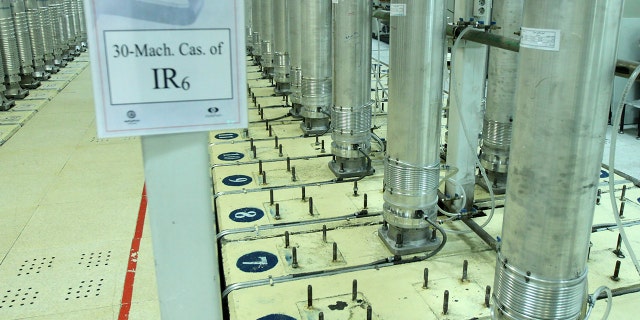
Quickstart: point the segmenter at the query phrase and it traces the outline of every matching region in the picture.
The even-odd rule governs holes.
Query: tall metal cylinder
[[[42,35],[42,27],[40,13],[35,0],[26,0],[24,2],[26,13],[28,28],[31,50],[32,48],[32,58],[34,69],[33,75],[36,79],[45,80],[50,77],[49,73],[45,70],[45,56],[44,45]]]
[[[80,42],[80,29],[79,25],[80,23],[79,18],[78,5],[77,0],[65,0],[65,7],[68,13],[68,18],[69,20],[68,25],[70,33],[69,43],[71,47],[71,52],[74,56],[78,56],[82,50]]]
[[[262,39],[261,35],[262,23],[262,13],[263,9],[262,6],[263,0],[252,0],[252,47],[252,53],[255,63],[259,64],[261,63],[262,49],[262,44],[261,46]]]
[[[281,95],[288,95],[290,91],[290,58],[288,50],[288,32],[289,26],[287,16],[287,0],[274,0],[274,7],[273,5],[274,12],[274,78],[276,84],[275,93]]]
[[[5,74],[4,67],[4,63],[0,62],[0,79],[2,79],[2,81],[0,81],[0,111],[6,111],[8,110],[15,105],[15,101],[7,99],[5,95],[5,92],[7,88],[4,84]],[[2,54],[2,50],[0,50],[0,60],[4,59],[3,58]],[[2,3],[0,3],[1,7]]]
[[[371,115],[373,102],[371,98],[371,22],[372,7],[369,0],[344,0],[334,4],[334,71],[334,102],[331,113],[333,126],[332,139],[332,153],[336,156],[334,161],[329,163],[329,167],[336,176],[342,178],[372,174],[373,170],[366,156],[370,153],[371,143]]]
[[[20,72],[21,80],[20,84],[23,88],[34,89],[40,86],[39,80],[35,79],[34,74],[35,69],[28,22],[26,8],[23,0],[12,0],[11,3],[18,55],[20,60]]]
[[[75,0],[78,13],[79,30],[79,34],[80,38],[79,40],[82,48],[82,50],[86,50],[87,45],[86,43],[87,39],[87,35],[86,22],[85,17],[84,4],[83,0]]]
[[[290,61],[290,99],[292,106],[290,112],[293,117],[299,118],[301,110],[302,67],[301,63],[302,45],[302,22],[301,18],[302,10],[302,0],[287,0],[287,16],[289,25],[288,36],[288,49]]]
[[[0,0],[0,43],[3,59],[3,65],[5,73],[4,82],[7,89],[4,94],[10,98],[21,99],[25,97],[29,92],[20,87],[21,76],[20,78],[21,66],[20,59],[14,25],[10,0]]]
[[[54,56],[54,62],[56,66],[63,67],[67,65],[66,61],[68,58],[68,46],[66,42],[66,35],[62,16],[63,8],[59,0],[46,0],[45,2],[48,6],[49,10],[47,11],[53,32]]]
[[[491,47],[489,57],[488,71],[489,79],[487,86],[487,98],[482,137],[482,144],[480,158],[481,163],[486,170],[491,186],[496,194],[504,194],[506,186],[506,176],[509,160],[509,156],[512,134],[513,113],[515,101],[515,91],[517,72],[518,53]],[[520,32],[522,21],[523,0],[493,0],[493,14],[492,18],[501,28],[492,32],[498,35],[515,38],[515,34]],[[485,179],[479,179],[482,185]]]
[[[262,0],[261,21],[261,30],[260,28],[261,35],[262,55],[261,62],[264,76],[272,79],[274,75],[273,62],[273,57],[274,23],[273,10],[274,0]]]
[[[25,3],[28,10],[35,10],[37,6],[39,14],[41,29],[36,31],[41,35],[44,52],[45,68],[46,71],[52,73],[57,73],[59,69],[55,62],[56,58],[55,57],[57,49],[55,42],[55,35],[49,7],[48,6],[48,0],[29,0]]]
[[[322,134],[328,131],[330,118],[330,109],[332,102],[332,2],[325,0],[302,0],[302,7],[302,69],[302,103],[301,115],[304,119],[301,128],[306,135]]]
[[[494,319],[582,319],[587,298],[587,259],[598,181],[605,138],[608,106],[610,102],[616,58],[617,39],[623,0],[525,0],[521,43],[516,92],[516,105],[501,244],[498,252],[492,308]]]
[[[245,16],[245,29],[246,43],[247,51],[250,55],[253,48],[253,38],[252,15],[252,8],[253,0],[244,0]]]
[[[379,229],[379,236],[394,254],[407,254],[434,249],[440,244],[440,239],[432,238],[432,230],[425,218],[434,220],[437,214],[439,167],[440,127],[442,103],[443,74],[445,50],[445,6],[442,0],[394,0],[391,4],[406,7],[406,16],[392,16],[390,20],[391,31],[390,56],[389,97],[388,125],[387,136],[388,145],[385,163],[383,219],[388,223]]]

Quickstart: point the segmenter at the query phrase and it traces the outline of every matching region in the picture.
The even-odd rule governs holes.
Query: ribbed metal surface
[[[439,179],[439,163],[435,163],[429,166],[423,167],[418,167],[393,159],[385,158],[385,188],[388,193],[397,195],[401,195],[411,197],[416,197],[431,198],[427,200],[437,199],[437,194],[434,192],[437,190]]]
[[[332,108],[332,123],[334,126],[334,134],[349,135],[351,136],[364,134],[368,136],[371,128],[371,104],[354,107],[340,107],[336,106]]]
[[[66,33],[66,29],[63,22],[62,16],[63,6],[55,0],[49,0],[49,12],[48,10],[49,17],[53,31],[53,35],[54,47],[56,51],[55,53],[56,55],[61,54],[63,50],[67,48],[66,42],[67,38]]]
[[[69,8],[72,20],[73,30],[72,36],[74,44],[78,43],[81,37],[80,27],[79,10],[77,0],[66,0],[69,4]]]
[[[302,101],[303,107],[307,107],[314,112],[317,107],[326,108],[330,106],[332,102],[332,98],[331,94],[332,90],[332,79],[330,78],[319,79],[307,78],[303,74],[302,81]]]
[[[263,67],[268,68],[273,68],[273,48],[274,28],[273,5],[273,0],[262,0],[261,11],[259,12],[261,16],[260,20],[261,22],[260,34],[262,43],[262,56],[261,63]]]
[[[27,17],[27,13],[25,12],[24,3],[22,0],[17,1],[13,2],[12,1],[14,25],[18,53],[22,69],[22,73],[26,74],[33,72],[33,57],[32,48]]]
[[[501,286],[494,289],[494,300],[499,302],[492,304],[492,312],[508,319],[557,319],[561,320],[578,319],[586,299],[587,284],[586,279],[587,274],[586,270],[574,279],[562,280],[550,280],[538,279],[535,274],[527,273],[527,271],[518,270],[503,261],[499,255],[498,264],[502,266],[496,269],[496,282]]]
[[[0,20],[0,45],[2,50],[3,64],[6,75],[17,75],[20,71],[20,61],[12,18],[11,17],[2,17]],[[9,16],[11,11],[11,10],[7,2],[0,2],[0,11],[9,11]]]
[[[486,119],[484,120],[483,143],[492,147],[500,147],[507,148],[510,146],[512,135],[512,124],[509,122],[505,123],[503,122],[493,121]]]
[[[44,64],[44,56],[45,52],[43,40],[42,35],[42,31],[41,16],[39,11],[37,7],[34,9],[27,9],[26,13],[27,17],[28,27],[32,51],[33,56],[34,66],[39,66]]]
[[[290,79],[291,83],[290,88],[291,93],[290,94],[290,99],[292,103],[296,104],[300,104],[302,100],[302,68],[292,68],[290,75],[291,75]]]
[[[39,8],[40,18],[42,28],[40,31],[43,42],[43,48],[46,55],[53,55],[55,48],[55,34],[53,26],[51,19],[50,10],[45,0],[36,0],[37,4]],[[28,8],[30,8],[29,3],[27,3]]]
[[[523,314],[523,319],[548,319],[556,317],[544,317],[538,312],[551,312],[560,316],[569,316],[586,302],[586,294],[581,294],[581,301],[567,298],[568,294],[556,288],[556,283],[572,281],[586,273],[592,223],[606,131],[607,109],[602,107],[609,105],[615,68],[617,41],[611,34],[618,34],[623,0],[602,1],[596,0],[575,1],[571,0],[538,0],[524,2],[523,39],[530,28],[551,30],[559,41],[557,49],[549,44],[549,50],[528,48],[521,42],[516,91],[513,136],[509,165],[501,248],[502,259],[497,262],[496,269],[504,269],[503,262],[508,258],[508,266],[520,273],[530,271],[536,278],[547,280],[539,286],[550,286],[526,303],[517,300],[522,290],[509,274],[501,275],[505,271],[497,270],[495,282],[495,304],[506,310],[513,310]],[[571,301],[574,305],[564,306]]]
[[[276,52],[274,55],[274,60],[275,76],[274,80],[279,83],[289,83],[290,81],[289,76],[290,78],[290,73],[289,54],[286,52]]]
[[[251,14],[252,18],[252,37],[253,55],[260,58],[262,51],[261,44],[262,14],[261,16],[262,6],[262,0],[252,0],[252,10]]]
[[[82,41],[86,41],[87,34],[86,23],[85,15],[84,6],[83,0],[76,0],[76,5],[78,13],[78,17],[79,25],[78,24],[79,32]]]

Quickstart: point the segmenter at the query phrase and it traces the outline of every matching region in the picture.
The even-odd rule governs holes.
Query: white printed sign
[[[521,30],[521,37],[520,46],[526,48],[542,50],[553,51],[559,51],[560,47],[560,30],[550,29],[545,29],[527,28],[523,27]]]
[[[391,4],[390,7],[390,16],[406,16],[407,11],[406,6],[406,4]]]
[[[88,35],[93,75],[98,133],[100,137],[132,136],[240,128],[247,127],[244,19],[243,1],[232,1],[212,2],[201,0],[85,0],[89,30]]]

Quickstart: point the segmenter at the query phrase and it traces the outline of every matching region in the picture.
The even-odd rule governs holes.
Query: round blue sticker
[[[287,315],[279,314],[271,314],[266,316],[258,318],[257,320],[296,320],[296,319]]]
[[[226,153],[219,154],[217,158],[220,160],[225,161],[236,161],[241,159],[245,156],[244,155],[243,153],[235,152],[226,152]]]
[[[244,175],[230,175],[232,176],[225,177],[222,181],[225,185],[230,186],[241,186],[246,185],[252,182],[252,178],[248,176]]]
[[[256,221],[260,219],[264,216],[264,211],[258,208],[248,207],[240,208],[232,211],[229,216],[230,219],[236,222],[251,222]]]
[[[257,251],[241,256],[236,263],[237,268],[245,272],[249,272],[254,273],[263,272],[271,269],[277,265],[278,261],[277,256],[271,253],[262,251]]]
[[[600,178],[605,178],[609,177],[609,173],[607,171],[603,170],[601,170],[600,174]]]
[[[640,197],[637,199],[638,203],[640,203]]]
[[[214,136],[216,139],[223,140],[229,140],[237,138],[239,135],[236,133],[229,132],[225,133],[221,133],[217,134]]]

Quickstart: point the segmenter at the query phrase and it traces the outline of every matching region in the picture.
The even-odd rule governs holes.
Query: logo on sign
[[[219,154],[217,158],[222,161],[236,161],[242,159],[244,156],[244,154],[237,152],[229,152],[225,153]]]
[[[227,133],[221,133],[217,134],[214,136],[216,139],[223,140],[229,140],[237,138],[239,136],[237,133],[233,133],[229,132]]]
[[[600,178],[605,178],[609,177],[609,173],[607,171],[603,170],[601,170],[600,174]]]
[[[264,212],[258,208],[246,207],[247,208],[242,208],[234,210],[230,213],[229,218],[236,222],[251,222],[256,221],[260,219],[264,216]]]
[[[127,112],[127,117],[131,119],[134,119],[136,116],[136,112],[132,110],[131,110]]]
[[[222,181],[224,185],[231,186],[243,186],[248,184],[252,182],[252,178],[248,176],[244,175],[233,175],[231,176],[225,177]]]
[[[238,259],[236,264],[237,268],[244,272],[257,273],[267,271],[271,269],[277,265],[278,261],[277,256],[271,253],[262,251],[256,251],[242,256]]]
[[[279,314],[270,314],[263,317],[256,319],[259,320],[296,320],[296,318],[291,317],[287,315]]]

